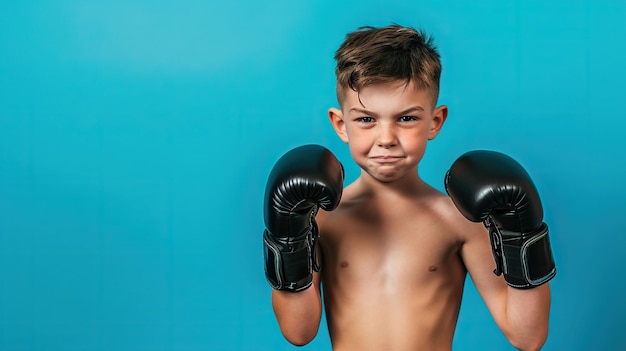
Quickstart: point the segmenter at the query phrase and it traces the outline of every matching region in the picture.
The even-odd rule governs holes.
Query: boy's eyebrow
[[[376,115],[376,114],[367,110],[356,107],[354,107],[350,109],[349,112],[355,112],[360,114],[369,115]]]
[[[423,112],[424,110],[425,109],[420,106],[416,105],[408,108],[397,114],[399,115],[403,115],[407,114],[411,112]],[[354,107],[349,110],[349,112],[354,112],[362,114],[374,116],[376,113],[358,107]]]

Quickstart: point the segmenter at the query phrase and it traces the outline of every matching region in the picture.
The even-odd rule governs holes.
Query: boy
[[[307,345],[317,334],[322,314],[322,286],[327,320],[333,350],[450,350],[460,307],[465,278],[469,274],[497,324],[514,347],[524,350],[539,350],[546,341],[550,303],[549,281],[555,272],[539,198],[528,176],[516,162],[501,154],[480,151],[466,154],[453,165],[445,179],[449,197],[423,182],[417,168],[428,141],[436,137],[445,122],[448,112],[446,105],[437,106],[441,66],[438,53],[430,39],[411,28],[392,25],[383,28],[365,27],[349,34],[336,53],[337,98],[341,109],[329,108],[329,119],[338,136],[348,144],[352,157],[362,170],[358,179],[343,189],[343,168],[330,151],[315,145],[302,146],[289,152],[277,162],[267,183],[265,218],[267,229],[264,234],[266,274],[271,286],[273,308],[284,337],[295,345]]]

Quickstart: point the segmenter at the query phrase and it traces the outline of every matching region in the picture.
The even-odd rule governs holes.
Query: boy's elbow
[[[519,350],[524,351],[537,351],[541,349],[544,345],[547,339],[547,329],[529,336],[529,335],[521,337],[510,337],[509,340],[512,346]]]
[[[311,342],[315,337],[317,333],[317,330],[307,331],[287,331],[283,330],[282,334],[287,341],[295,346],[304,346]]]
[[[320,323],[320,317],[321,313],[306,313],[302,315],[282,315],[282,318],[278,318],[280,330],[284,338],[290,343],[296,346],[303,346],[311,342],[316,337]]]
[[[273,291],[272,298],[273,305],[277,320],[283,337],[290,343],[296,346],[303,346],[309,343],[316,337],[319,327],[322,313],[321,300],[318,289],[312,289],[310,288],[297,293]]]

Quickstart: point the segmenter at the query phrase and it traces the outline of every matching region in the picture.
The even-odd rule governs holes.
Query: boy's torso
[[[450,350],[460,306],[466,271],[459,254],[463,241],[454,224],[450,224],[450,218],[459,218],[448,214],[456,210],[448,198],[432,188],[415,197],[377,198],[354,191],[347,187],[341,205],[334,211],[323,215],[320,222],[320,241],[323,257],[322,281],[327,320],[334,350]]]

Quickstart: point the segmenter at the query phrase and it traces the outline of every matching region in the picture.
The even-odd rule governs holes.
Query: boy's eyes
[[[408,122],[417,120],[417,117],[411,116],[403,116],[398,119],[402,122]]]
[[[413,122],[419,120],[419,117],[413,116],[400,116],[402,117],[398,117],[397,121],[401,123],[408,123]],[[375,120],[374,117],[370,117],[364,116],[366,117],[359,117],[354,120],[358,123],[367,124],[368,124],[376,122],[376,118]]]
[[[371,123],[375,120],[371,117],[360,117],[356,119],[357,122],[366,123]]]
[[[402,116],[398,118],[399,123],[400,122],[410,122],[418,120],[420,118],[413,116]],[[371,123],[375,122],[375,121],[373,117],[369,117],[365,116],[367,117],[362,117],[356,118],[356,121],[360,123]]]

